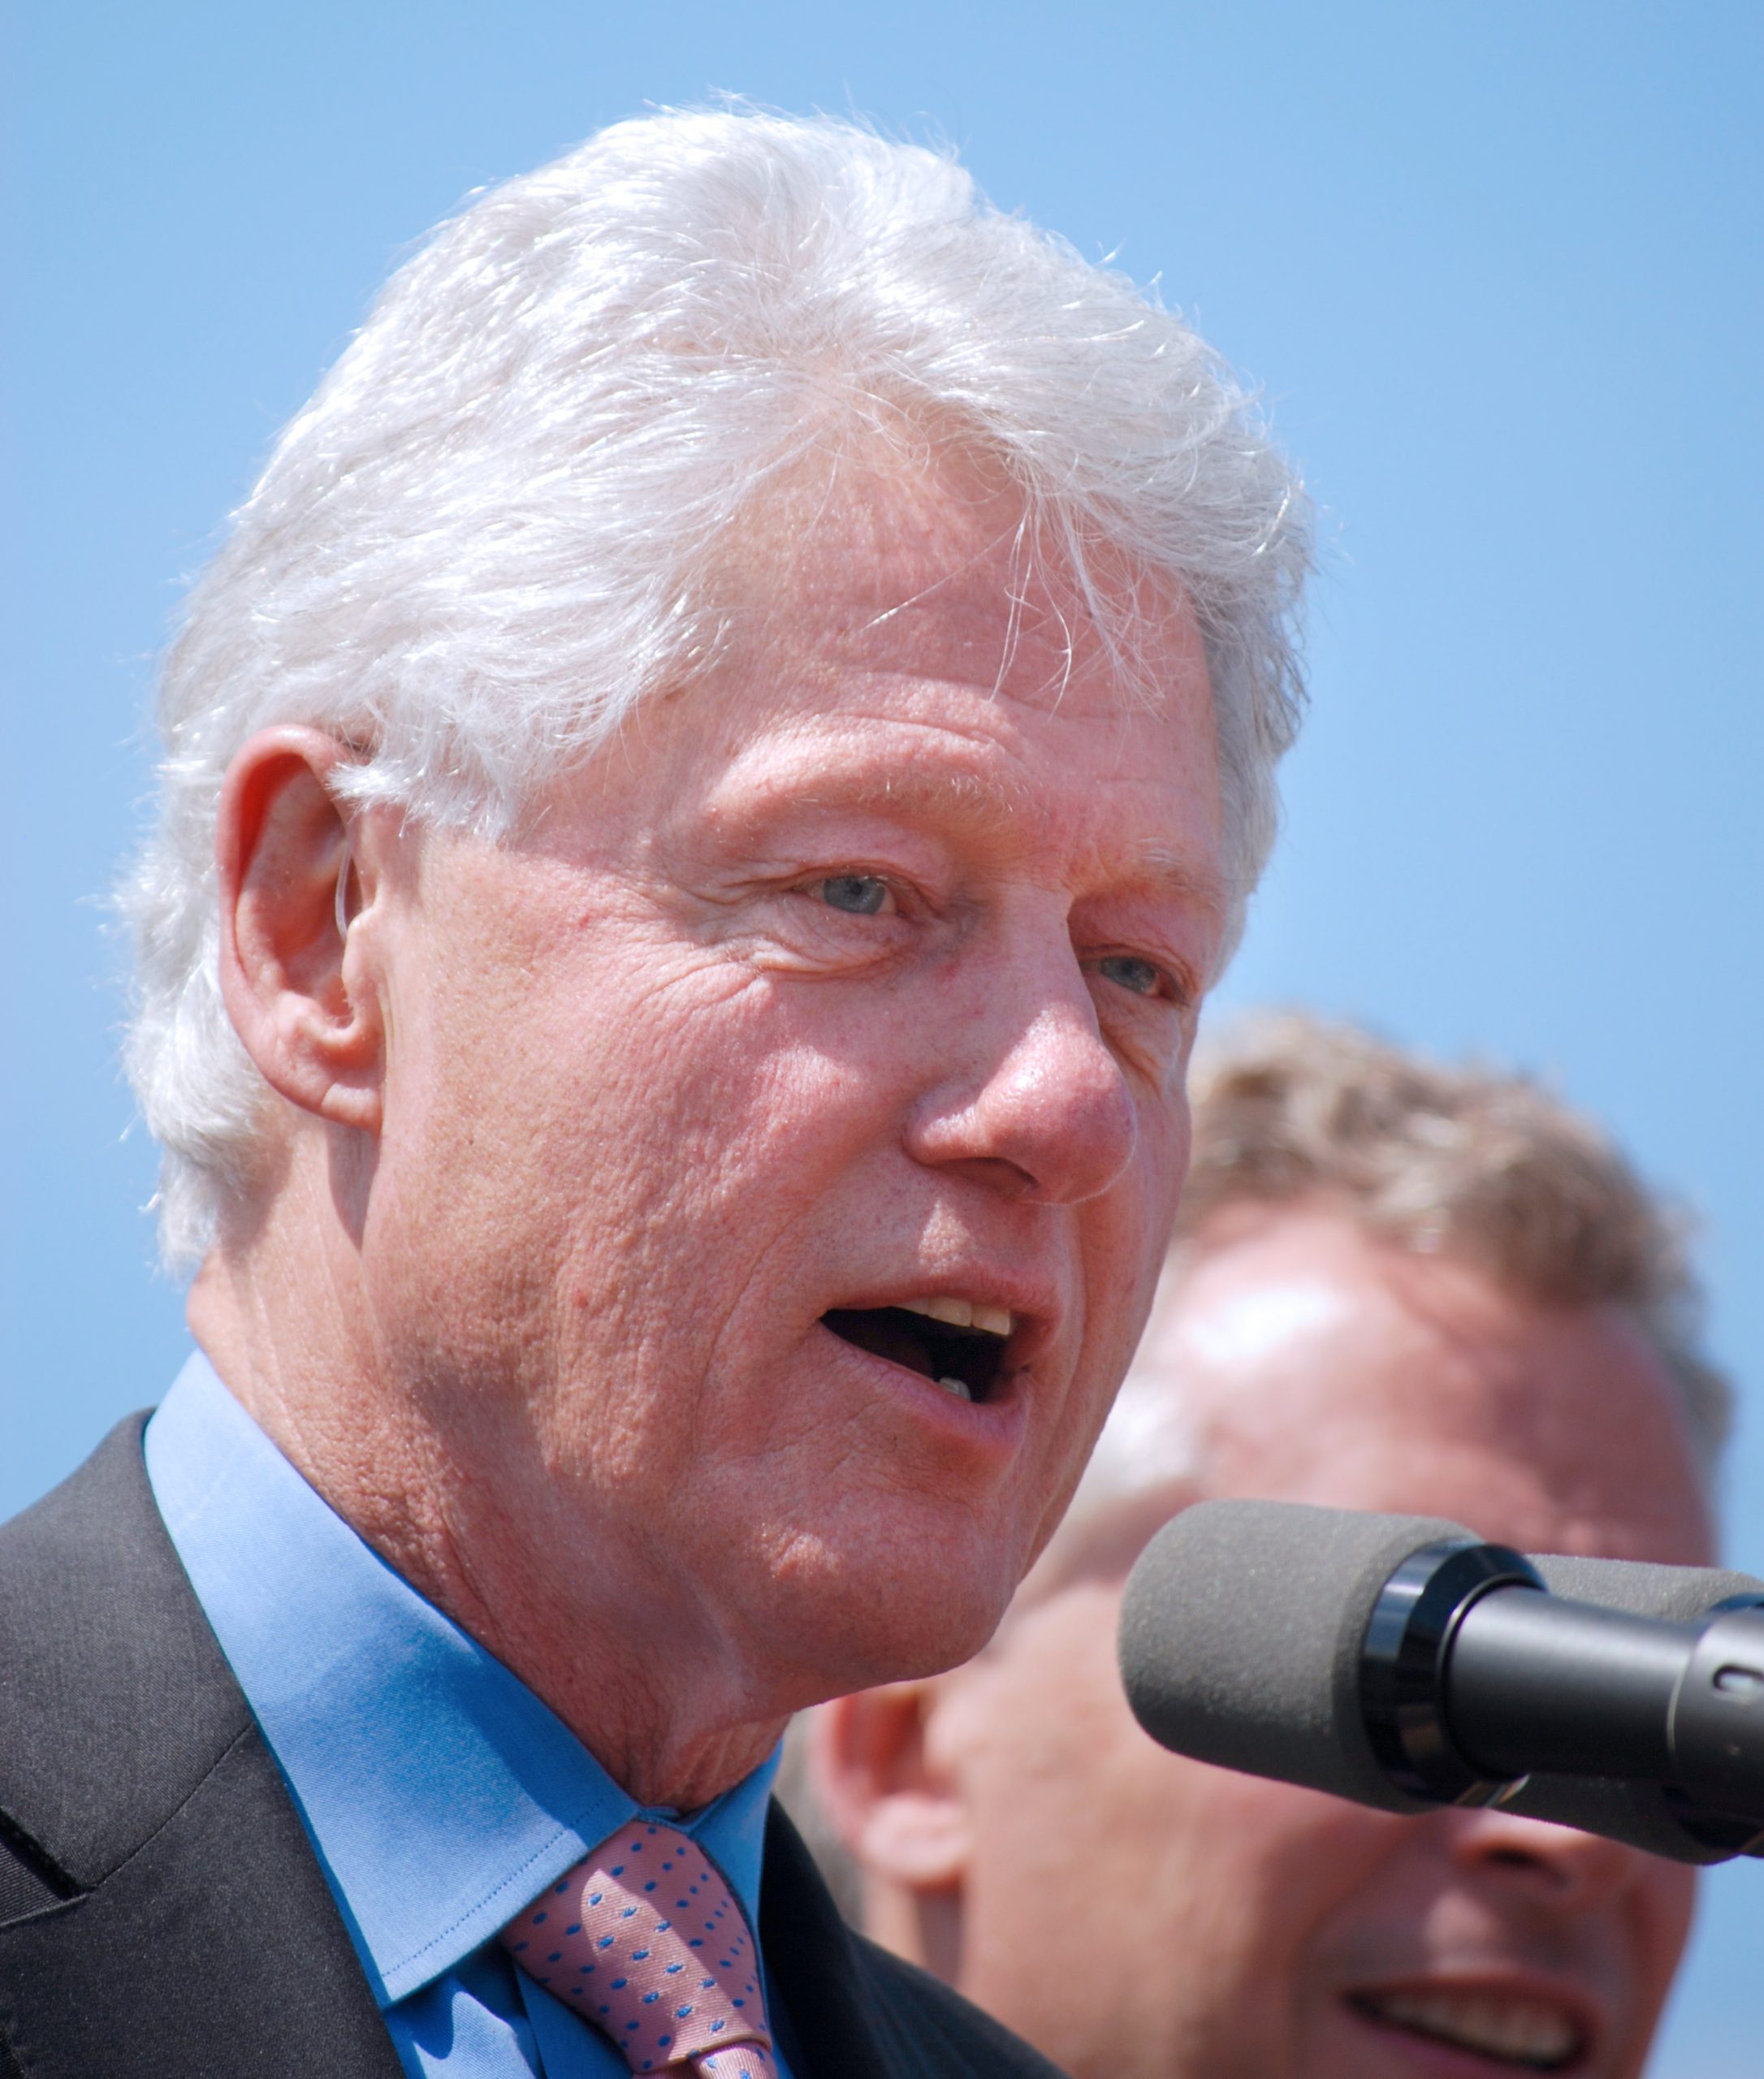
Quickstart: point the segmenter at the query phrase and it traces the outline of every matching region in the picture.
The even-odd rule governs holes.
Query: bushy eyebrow
[[[1212,868],[1197,868],[1193,861],[1181,854],[1156,846],[1148,846],[1139,854],[1139,870],[1140,876],[1178,898],[1223,914],[1228,906],[1228,893],[1223,877]]]

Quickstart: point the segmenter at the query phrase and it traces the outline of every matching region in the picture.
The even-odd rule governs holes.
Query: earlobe
[[[234,1027],[266,1081],[291,1103],[333,1124],[376,1132],[380,1121],[383,1024],[374,978],[355,940],[370,898],[369,863],[351,838],[326,783],[348,754],[335,740],[313,728],[284,727],[261,733],[236,754],[223,784],[217,823],[221,990]]]
[[[952,1891],[959,1886],[966,1870],[970,1839],[966,1813],[956,1800],[947,1793],[901,1791],[880,1800],[872,1809],[863,1831],[859,1859],[915,1894]]]

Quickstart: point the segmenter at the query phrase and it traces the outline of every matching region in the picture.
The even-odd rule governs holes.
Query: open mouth
[[[870,1309],[834,1309],[822,1316],[824,1325],[850,1344],[924,1377],[958,1398],[983,1404],[997,1391],[1001,1377],[1005,1347],[1014,1322],[1006,1310],[958,1299],[937,1298]]]
[[[1584,2027],[1559,2004],[1533,1997],[1472,1989],[1432,1988],[1351,1994],[1347,2004],[1381,2027],[1411,2034],[1479,2056],[1493,2066],[1546,2073],[1567,2072],[1580,2062],[1589,2047]]]

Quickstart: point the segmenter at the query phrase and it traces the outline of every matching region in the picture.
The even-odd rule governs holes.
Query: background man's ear
[[[953,1773],[938,1762],[927,1735],[949,1677],[890,1684],[835,1701],[817,1709],[809,1732],[809,1772],[815,1792],[836,1833],[869,1879],[915,1894],[954,1891],[966,1872],[971,1840],[968,1812]]]
[[[231,1023],[266,1081],[291,1103],[332,1123],[376,1132],[379,1125],[382,1023],[378,998],[358,956],[354,923],[372,901],[375,876],[373,819],[363,817],[352,844],[326,781],[348,754],[344,746],[317,729],[287,725],[259,733],[236,754],[223,786],[217,824],[221,990]]]

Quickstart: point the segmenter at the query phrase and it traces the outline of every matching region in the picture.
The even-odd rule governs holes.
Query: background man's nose
[[[1453,1828],[1452,1858],[1466,1874],[1524,1891],[1562,1913],[1580,1913],[1598,1906],[1624,1891],[1645,1869],[1648,1859],[1635,1849],[1572,1829],[1492,1809],[1452,1813],[1446,1821]]]
[[[1135,1109],[1121,1065],[1101,1036],[1083,978],[1068,953],[1069,979],[1026,1005],[1022,991],[1009,1012],[1000,1004],[975,1022],[985,1035],[985,1052],[977,1063],[971,1057],[923,1100],[909,1130],[910,1151],[926,1165],[970,1166],[1022,1198],[1037,1202],[1074,1204],[1103,1193],[1122,1176],[1133,1155],[1139,1132]]]

